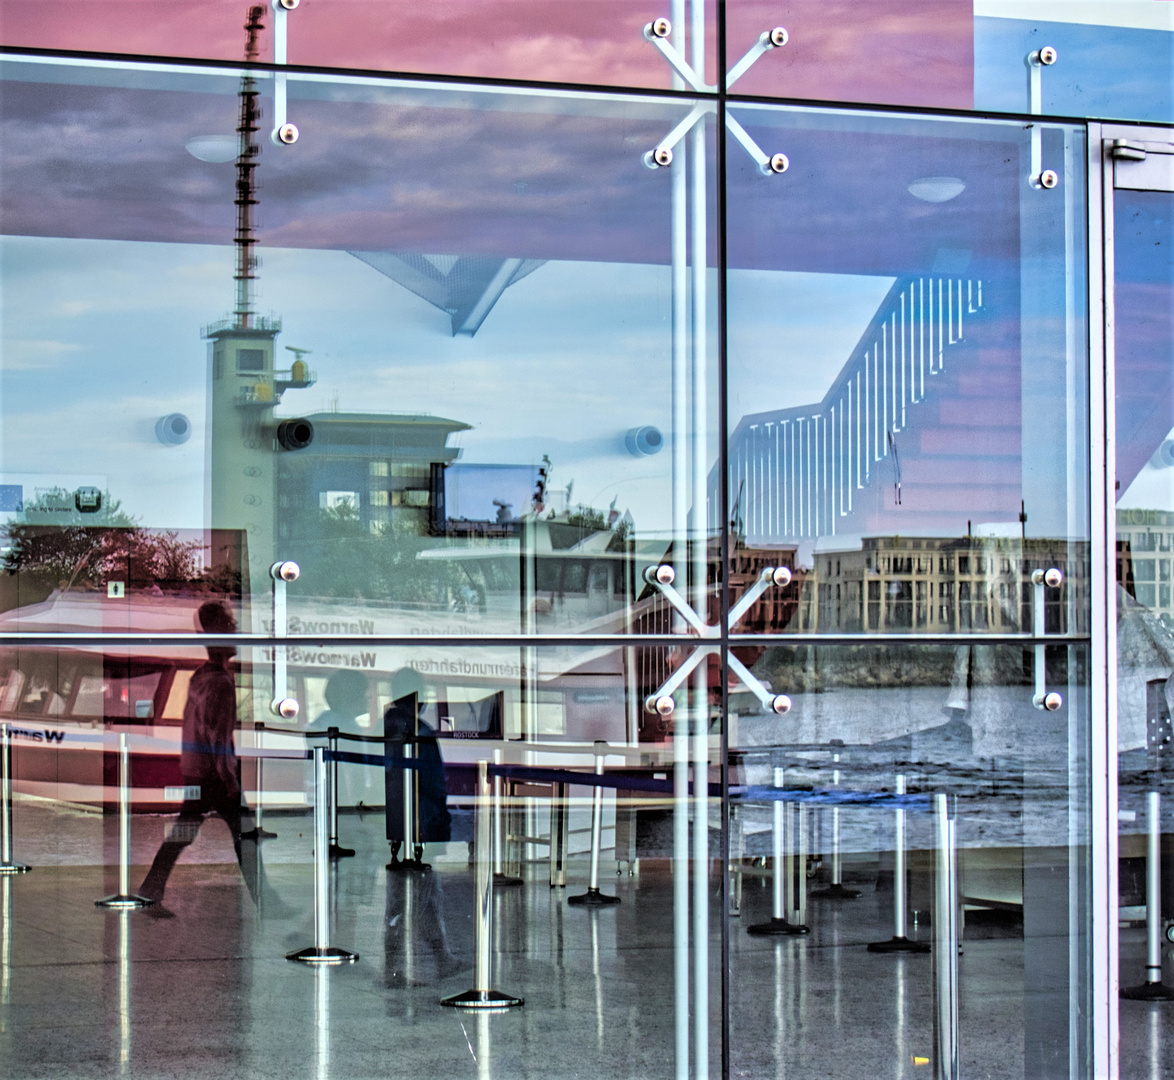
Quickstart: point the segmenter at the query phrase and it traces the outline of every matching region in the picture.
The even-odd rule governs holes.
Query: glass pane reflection
[[[260,134],[233,143],[247,92],[266,100],[273,87],[229,72],[174,77],[105,65],[82,69],[12,62],[4,107],[8,136],[4,254],[9,312],[4,331],[4,516],[9,526],[7,628],[192,631],[189,598],[203,591],[232,593],[241,630],[273,632],[271,564],[294,559],[303,573],[287,590],[290,634],[625,632],[647,590],[638,573],[673,548],[670,226],[670,169],[648,170],[641,158],[689,112],[677,102],[437,89],[307,78],[289,83],[289,114],[302,133],[297,145],[274,147]],[[59,167],[38,131],[86,114],[96,135]],[[258,206],[234,207],[238,184],[252,174]],[[712,335],[700,378],[715,386]],[[227,160],[207,150],[217,132],[230,143]],[[712,415],[702,437],[714,457]]]
[[[269,659],[259,649],[10,647],[0,654],[0,718],[15,743],[14,850],[35,871],[12,896],[2,974],[15,1002],[34,984],[49,993],[86,992],[104,1002],[108,975],[116,975],[126,1019],[118,1052],[132,1069],[142,1060],[171,1072],[191,1044],[207,1037],[205,1013],[185,1008],[158,1024],[158,1006],[174,967],[157,961],[200,962],[239,1024],[221,1059],[245,1069],[261,1058],[294,1064],[316,1053],[330,1075],[359,1073],[369,1043],[344,1036],[343,1015],[372,1022],[370,998],[382,1019],[411,1020],[411,1039],[466,1054],[465,1036],[438,999],[471,986],[476,936],[475,869],[488,862],[493,872],[493,985],[527,999],[526,1015],[555,1013],[569,1048],[612,1070],[648,1054],[651,1075],[671,1076],[675,1026],[690,1023],[674,1006],[674,967],[693,958],[716,1002],[720,904],[704,904],[682,940],[674,936],[674,881],[689,883],[690,847],[675,848],[674,826],[698,821],[718,854],[718,679],[713,671],[693,701],[682,691],[678,719],[704,748],[697,774],[714,779],[710,794],[674,793],[673,733],[645,727],[644,701],[689,652],[544,648],[520,650],[374,647],[368,665],[352,666],[348,655],[288,647],[288,690],[304,704],[297,721],[260,723],[270,692]],[[314,814],[330,818],[329,931],[332,944],[360,956],[323,1002],[319,984],[281,957],[314,941]],[[153,903],[136,912],[86,918],[78,934],[48,934],[43,950],[31,952],[46,888],[60,910],[93,911],[93,901],[116,890],[120,871],[118,739],[129,746],[129,889]],[[333,818],[316,798],[306,754],[315,747],[339,751]],[[525,1021],[476,1046],[495,1069],[527,1053]],[[77,1024],[71,1053],[107,1054],[105,1012],[97,1024]],[[15,1068],[31,1068],[40,1035],[35,1027],[5,1049]],[[203,623],[219,634],[225,608],[205,600]],[[477,814],[490,816],[489,848],[476,838]],[[490,802],[477,792],[481,764],[489,766]],[[248,1003],[271,991],[274,1006],[258,1013]],[[607,912],[576,901],[595,890]],[[717,879],[702,875],[701,899],[716,891]],[[707,1053],[721,1060],[716,1035]]]
[[[1170,480],[1170,440],[1174,424],[1170,376],[1174,351],[1174,270],[1169,252],[1174,235],[1174,196],[1167,191],[1113,191],[1116,402],[1116,582],[1117,668],[1116,703],[1118,770],[1118,885],[1121,1006],[1120,1019],[1122,1052],[1150,1069],[1161,1069],[1160,1051],[1146,1001],[1169,998],[1170,976],[1163,972],[1172,873],[1165,848],[1171,827],[1171,670],[1174,666],[1170,572],[1174,495]]]
[[[1064,589],[1045,598],[1053,606],[1046,632],[1087,633],[1087,491],[1082,420],[1086,408],[1082,268],[1083,206],[1079,131],[1055,127],[1029,132],[1020,125],[873,118],[747,107],[734,111],[759,146],[787,150],[792,167],[782,176],[764,176],[730,139],[729,513],[736,558],[793,565],[799,602],[772,631],[955,633],[1031,631],[1032,571],[1054,565],[1065,574]],[[1068,164],[1062,189],[1046,190],[1030,182],[1034,160]],[[867,237],[867,242],[844,244],[843,236]]]
[[[936,1010],[951,998],[938,976],[950,954],[940,919],[944,882],[939,859],[952,849],[957,865],[960,1020],[957,1035],[961,1058],[970,1068],[1026,1077],[1046,1074],[1046,1061],[1070,1061],[1081,1070],[1090,1033],[1069,1029],[1069,1001],[1087,1001],[1090,990],[1085,916],[1088,902],[1088,654],[1085,645],[1047,647],[1046,685],[1064,699],[1055,712],[1033,706],[1032,650],[982,644],[735,648],[759,683],[790,701],[786,714],[764,711],[745,680],[731,680],[729,725],[731,942],[731,1063],[751,1075],[777,1065],[802,1071],[814,1057],[830,1076],[864,1066],[886,1076],[897,1062],[930,1065],[942,1054]],[[942,806],[954,825],[954,847],[944,849],[939,829]]]

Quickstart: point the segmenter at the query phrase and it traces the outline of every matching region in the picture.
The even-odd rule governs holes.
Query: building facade
[[[1174,864],[1169,857],[1174,687],[1174,13],[1164,0],[458,0],[430,7],[391,0],[0,0],[0,274],[0,754],[10,795],[0,825],[0,1061],[5,1076],[521,1076],[1146,1078],[1174,1073]]]

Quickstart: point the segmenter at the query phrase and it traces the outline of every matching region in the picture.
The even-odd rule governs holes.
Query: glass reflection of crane
[[[203,336],[210,341],[211,392],[209,402],[208,516],[211,529],[247,533],[249,576],[253,582],[264,580],[274,555],[275,452],[279,446],[291,450],[309,444],[313,428],[304,421],[282,420],[273,414],[286,390],[310,387],[315,380],[303,358],[307,350],[289,349],[296,357],[288,372],[274,369],[275,340],[281,329],[281,319],[256,314],[255,295],[259,264],[254,215],[258,204],[257,177],[261,148],[257,136],[262,121],[257,80],[247,66],[240,79],[235,190],[235,296],[232,317],[204,328]],[[245,64],[257,62],[264,6],[251,4],[246,21]]]

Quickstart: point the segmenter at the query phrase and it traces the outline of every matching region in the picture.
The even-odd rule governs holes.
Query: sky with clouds
[[[308,348],[320,382],[308,391],[291,391],[281,411],[295,415],[328,409],[437,413],[473,425],[459,439],[465,461],[533,464],[549,453],[558,487],[574,479],[576,499],[630,509],[640,529],[668,527],[670,453],[635,459],[622,448],[626,429],[652,423],[668,433],[671,384],[667,177],[633,165],[678,117],[680,106],[649,101],[577,103],[565,98],[419,92],[304,82],[290,100],[304,134],[294,153],[266,148],[261,171],[261,308],[286,320],[279,344]],[[207,372],[200,327],[225,315],[231,296],[232,167],[196,161],[183,147],[192,135],[224,133],[235,127],[235,76],[194,73],[170,80],[146,72],[108,77],[78,68],[48,80],[28,67],[6,90],[4,218],[4,268],[3,455],[5,476],[102,476],[143,522],[165,528],[202,526]],[[1019,174],[1015,154],[999,158],[984,141],[943,123],[939,140],[911,131],[810,130],[780,112],[782,129],[749,129],[792,150],[808,206],[791,217],[771,211],[781,196],[740,157],[732,158],[732,185],[755,184],[735,203],[733,247],[742,258],[730,279],[730,417],[819,401],[897,273],[931,264],[939,243],[1017,262],[1017,237],[974,206],[1005,201],[1004,186]],[[85,35],[85,9],[48,0],[0,0],[6,43],[99,48],[164,52],[168,40],[205,55],[233,57],[239,47],[239,2],[180,5],[144,0],[106,3]],[[551,34],[608,45],[579,52],[574,71],[559,68],[573,51],[534,34],[537,0],[505,0],[473,72],[653,85],[644,42],[629,43],[631,9],[607,0],[564,6],[566,17]],[[549,261],[508,290],[474,339],[450,337],[447,317],[350,255],[345,247],[516,255]],[[934,0],[942,18],[928,21],[921,3],[918,48],[872,49],[868,61],[883,73],[915,60],[934,33],[950,39],[921,87],[940,81],[941,105],[962,85],[1019,87],[1023,46],[1040,27],[975,17],[969,4]],[[826,4],[790,4],[794,28],[821,9],[820,55],[859,53],[864,24],[875,18],[892,44],[915,38],[909,2],[882,0],[852,27]],[[407,5],[398,30],[409,68],[457,70],[440,54],[424,55],[447,19],[467,30],[456,3],[441,9]],[[874,263],[855,273],[813,273],[851,215]],[[938,208],[911,201],[906,183],[952,165],[968,178],[966,195]],[[381,38],[378,26],[320,37],[316,62],[337,63]],[[153,438],[154,421],[172,410],[191,416],[194,437],[182,447],[164,448]],[[883,155],[866,184],[842,164],[863,152]],[[762,4],[731,4],[732,28],[765,16]],[[338,29],[370,5],[340,3]],[[1157,33],[1135,21],[1120,32]],[[319,18],[309,0],[297,17]]]
[[[280,412],[288,415],[326,410],[431,413],[473,425],[453,438],[469,462],[535,464],[547,453],[555,464],[553,485],[574,481],[576,498],[601,507],[616,498],[644,529],[664,529],[668,522],[670,452],[636,459],[623,446],[626,430],[648,423],[671,432],[670,310],[667,266],[550,261],[507,291],[475,337],[451,337],[448,316],[345,252],[264,248],[259,308],[284,318],[279,344],[306,348],[319,381],[312,389],[288,392]],[[3,478],[99,473],[132,513],[157,528],[202,526],[208,364],[200,327],[224,314],[232,295],[230,248],[93,240],[8,237],[0,249],[4,277]],[[731,278],[731,413],[817,402],[822,397],[892,280],[746,271]],[[160,445],[153,432],[156,419],[175,410],[193,419],[193,438],[177,448]]]

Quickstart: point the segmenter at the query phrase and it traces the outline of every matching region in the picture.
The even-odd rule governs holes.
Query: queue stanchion
[[[834,802],[831,808],[831,882],[828,887],[812,892],[812,896],[824,899],[843,900],[855,899],[861,895],[859,891],[846,888],[842,882],[841,829],[840,806]],[[840,771],[837,767],[833,772],[833,786],[838,789],[840,782]],[[834,754],[834,761],[838,764],[840,758],[839,754]]]
[[[756,936],[801,936],[809,933],[809,927],[800,923],[793,923],[788,918],[793,881],[793,862],[789,844],[785,843],[789,805],[782,797],[773,799],[772,855],[773,859],[772,886],[772,914],[768,921],[747,926],[747,933]],[[784,787],[785,776],[783,767],[774,767],[774,786],[781,791]]]
[[[936,841],[935,850],[935,882],[933,928],[934,1020],[934,1080],[959,1080],[959,1020],[958,993],[959,913],[956,846],[956,820],[950,805],[950,795],[939,793],[934,795]]]
[[[493,806],[493,882],[495,887],[509,887],[518,886],[523,883],[523,878],[505,873],[505,836],[503,804],[503,781],[500,775],[495,774],[492,780]],[[504,759],[501,749],[494,749],[493,754],[495,764],[500,765]]]
[[[256,755],[255,759],[256,777],[256,796],[253,809],[254,815],[254,828],[241,833],[241,839],[246,840],[256,840],[277,838],[277,834],[263,827],[263,795],[264,791],[263,774],[263,737],[265,729],[264,721],[257,721],[254,725]]]
[[[566,887],[566,868],[568,841],[568,785],[562,781],[553,784],[552,793],[549,857],[549,887]]]
[[[0,874],[11,875],[28,872],[31,868],[26,864],[15,861],[13,857],[12,769],[12,740],[11,729],[7,723],[0,723]]]
[[[490,802],[491,790],[488,773],[488,762],[483,759],[478,762],[477,787],[475,810],[475,891],[476,908],[474,929],[475,947],[475,986],[468,991],[442,999],[440,1003],[445,1006],[478,1011],[504,1011],[524,1004],[524,999],[492,989],[492,892],[493,886],[492,863],[492,818]]]
[[[332,726],[327,729],[328,749],[328,788],[329,822],[328,853],[331,859],[350,857],[355,855],[355,850],[341,846],[338,842],[338,795],[339,791],[337,754],[338,750],[339,728]]]
[[[129,883],[130,845],[130,762],[128,740],[125,732],[120,732],[119,741],[119,884],[117,893],[95,901],[95,905],[110,910],[128,910],[139,909],[152,905],[155,900],[131,893]]]
[[[619,897],[601,893],[599,886],[599,868],[602,832],[603,800],[603,790],[601,785],[596,784],[593,789],[592,814],[592,826],[590,874],[588,891],[568,898],[567,903],[574,906],[599,907],[613,906],[621,902]],[[607,750],[607,742],[597,740],[594,745],[595,763],[595,773],[598,777],[604,773],[604,756]]]
[[[910,940],[907,935],[906,860],[906,812],[901,798],[906,794],[906,777],[899,773],[896,777],[896,793],[899,799],[895,812],[894,869],[894,933],[890,940],[868,943],[868,951],[876,953],[930,953],[929,943]]]
[[[329,776],[325,747],[314,747],[313,757],[315,801],[314,812],[314,945],[288,954],[286,959],[310,964],[335,965],[354,962],[359,956],[355,953],[330,945],[329,846],[329,811],[328,800]]]
[[[1140,986],[1122,988],[1120,995],[1123,999],[1157,1002],[1174,1001],[1174,989],[1162,983],[1161,854],[1161,797],[1158,791],[1149,791],[1147,796],[1146,915],[1147,941],[1145,980]]]

